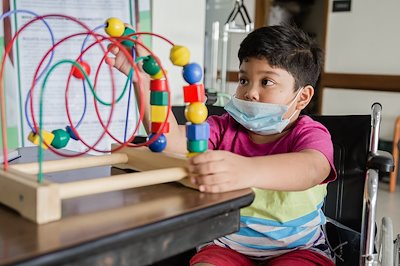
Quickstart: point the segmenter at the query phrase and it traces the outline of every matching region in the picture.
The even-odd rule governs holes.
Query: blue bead
[[[148,146],[151,151],[156,152],[160,152],[164,150],[167,144],[167,140],[164,134],[161,134],[158,138],[158,139],[153,142],[153,143]],[[156,134],[150,134],[147,140],[149,140],[153,138]]]
[[[66,130],[72,139],[76,140],[80,140],[79,139],[75,134],[70,126],[66,126]]]
[[[206,140],[209,138],[210,134],[210,129],[209,124],[205,122],[206,123],[198,124],[187,124],[186,127],[186,135],[187,139],[192,141],[197,140]]]
[[[182,74],[185,81],[190,84],[194,84],[200,82],[203,76],[203,71],[200,65],[196,63],[192,63],[185,65],[183,68],[183,72]]]

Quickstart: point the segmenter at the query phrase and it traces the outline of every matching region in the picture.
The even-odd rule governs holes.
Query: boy
[[[210,132],[209,147],[211,151],[192,157],[189,161],[189,170],[192,182],[198,184],[201,191],[215,193],[252,187],[256,195],[254,202],[241,211],[240,226],[239,232],[223,237],[205,245],[191,260],[192,265],[333,265],[321,226],[325,223],[325,217],[321,209],[326,192],[326,183],[335,179],[335,172],[333,164],[333,146],[327,129],[307,116],[299,116],[299,112],[307,106],[313,96],[316,83],[320,73],[322,52],[303,31],[289,26],[273,26],[258,29],[249,34],[241,43],[238,55],[240,63],[239,82],[236,93],[225,107],[227,113],[219,117],[209,116]],[[174,152],[186,152],[184,128],[177,125],[175,118],[170,118],[170,131],[167,135],[169,146],[174,148]],[[110,63],[125,73],[129,67],[123,58],[119,59],[118,50],[114,49],[113,53],[117,55]]]

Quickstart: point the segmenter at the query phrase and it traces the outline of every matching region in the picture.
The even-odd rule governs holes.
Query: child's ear
[[[302,90],[300,93],[299,99],[297,102],[296,108],[299,110],[302,110],[308,105],[312,98],[314,94],[314,88],[310,85],[306,85]]]

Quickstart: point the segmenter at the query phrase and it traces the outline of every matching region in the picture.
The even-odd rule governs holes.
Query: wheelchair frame
[[[391,220],[387,217],[383,217],[377,252],[375,252],[375,230],[376,208],[377,197],[378,189],[379,173],[388,173],[394,170],[393,158],[391,154],[383,151],[378,151],[379,134],[382,106],[378,103],[374,103],[371,108],[372,110],[371,129],[369,153],[364,189],[362,220],[360,247],[360,261],[359,265],[364,266],[380,265],[385,266],[389,266],[398,265],[400,242],[400,236],[399,234],[393,246],[393,229]]]

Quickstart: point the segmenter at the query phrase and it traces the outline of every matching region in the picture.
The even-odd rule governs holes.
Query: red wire
[[[132,144],[130,143],[134,138],[137,131],[144,116],[144,99],[142,81],[137,67],[134,63],[130,54],[126,51],[125,47],[120,44],[121,41],[126,40],[132,41],[141,46],[154,57],[162,72],[167,82],[167,91],[170,96],[170,89],[167,75],[159,60],[148,47],[139,41],[129,38],[135,35],[151,35],[162,39],[172,45],[175,45],[166,38],[158,34],[149,32],[135,33],[128,36],[119,37],[117,43],[113,38],[104,36],[100,34],[95,33],[83,23],[72,17],[60,14],[49,14],[42,16],[36,17],[21,27],[16,33],[6,48],[2,62],[0,74],[0,80],[3,80],[5,60],[7,54],[8,55],[14,42],[20,33],[27,27],[34,22],[49,17],[61,17],[75,22],[87,30],[87,32],[80,33],[71,35],[64,38],[55,44],[49,50],[41,60],[36,70],[32,83],[30,97],[30,106],[32,118],[35,130],[41,134],[34,116],[33,97],[36,78],[39,72],[41,66],[49,54],[60,44],[69,39],[77,36],[89,34],[96,37],[96,41],[85,49],[78,57],[78,59],[92,47],[97,44],[100,44],[104,55],[97,69],[95,79],[93,90],[95,91],[99,71],[104,60],[109,52],[105,50],[101,42],[105,40],[109,40],[121,50],[122,50],[134,68],[134,72],[137,76],[139,85],[139,93],[141,102],[139,108],[139,119],[132,135],[127,141],[123,142],[116,139],[108,130],[111,120],[114,108],[115,100],[115,87],[114,78],[112,74],[113,68],[109,66],[111,75],[112,89],[112,98],[110,114],[106,126],[103,122],[97,106],[97,101],[94,101],[95,108],[98,119],[104,130],[98,140],[92,145],[87,144],[84,140],[80,138],[83,144],[90,149],[83,152],[74,154],[65,154],[58,151],[44,141],[43,142],[51,151],[58,155],[66,157],[76,157],[84,154],[91,150],[102,152],[111,152],[116,151],[126,146],[137,147],[151,144],[160,136],[163,128],[168,120],[171,109],[171,100],[168,96],[168,111],[166,119],[160,129],[153,138],[146,142],[141,144]],[[7,146],[6,123],[4,107],[4,88],[0,87],[0,101],[2,104],[1,112],[2,111],[1,121],[2,131],[3,153],[5,161],[4,168],[6,170],[8,166],[7,153]],[[99,143],[106,133],[121,145],[116,148],[109,151],[100,151],[94,147]],[[72,131],[78,136],[79,135],[76,129],[73,125],[69,110],[68,97],[67,98],[72,71],[68,77],[65,95],[66,109],[68,121],[70,122]]]

